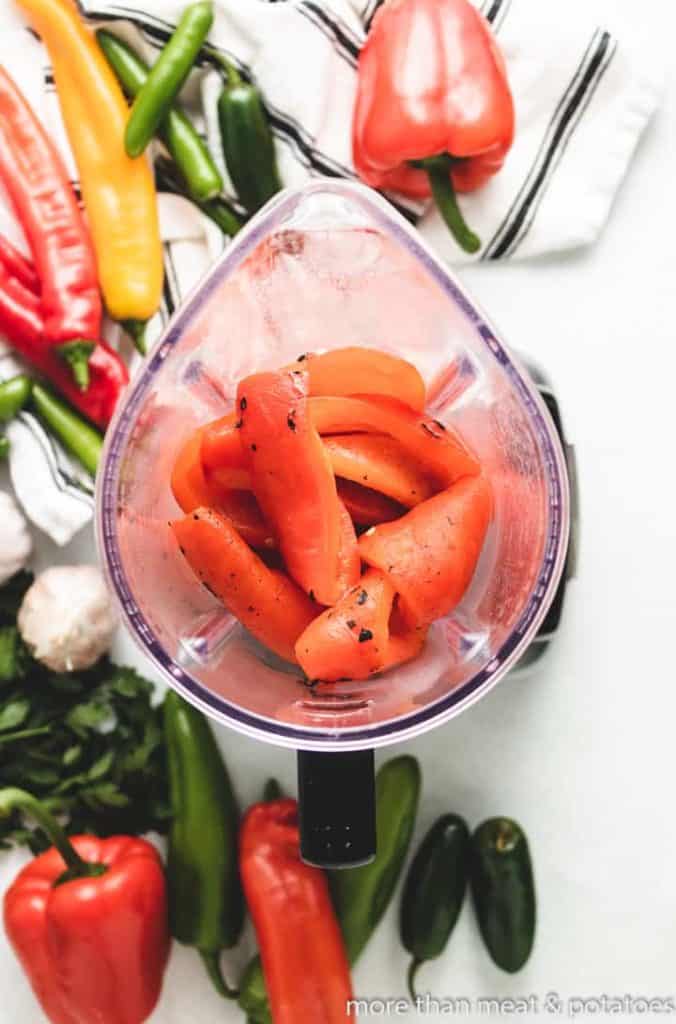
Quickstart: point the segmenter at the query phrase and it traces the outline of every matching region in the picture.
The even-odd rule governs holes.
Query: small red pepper
[[[469,0],[390,0],[379,9],[359,59],[358,91],[353,123],[353,158],[358,173],[369,185],[417,197],[433,196],[443,218],[463,250],[476,252],[481,241],[465,224],[455,198],[455,189],[464,192],[476,190],[501,168],[514,136],[514,108],[503,58],[489,25]]]
[[[128,371],[119,356],[103,342],[98,343],[89,357],[89,386],[83,391],[75,382],[70,369],[58,355],[55,349],[44,341],[44,323],[40,307],[40,300],[21,284],[17,278],[11,276],[0,260],[0,331],[24,358],[55,385],[69,402],[100,428],[105,429],[114,411],[119,396],[128,382]]]
[[[340,1024],[357,1019],[351,1004],[352,992],[348,962],[340,929],[331,903],[326,877],[320,869],[305,864],[300,857],[297,803],[291,798],[253,805],[246,814],[240,831],[240,871],[247,901],[257,935],[274,1024]]]
[[[124,836],[101,839],[87,834],[69,839],[40,802],[20,789],[0,790],[0,815],[19,809],[31,812],[56,844],[22,869],[4,897],[4,921],[6,933],[51,1024],[141,1024],[151,1013],[159,996],[169,949],[165,879],[158,852],[145,840]]]

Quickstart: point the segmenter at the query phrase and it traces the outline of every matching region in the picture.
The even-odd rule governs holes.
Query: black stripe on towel
[[[612,39],[609,33],[597,29],[571,81],[557,107],[544,136],[533,165],[507,215],[482,256],[484,260],[501,258],[516,240],[533,205],[540,201],[542,191],[547,188],[553,169],[557,163],[576,115],[583,107],[586,98],[595,88],[607,65],[605,58],[611,49]]]

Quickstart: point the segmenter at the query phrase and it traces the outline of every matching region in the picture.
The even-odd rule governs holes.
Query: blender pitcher
[[[102,560],[129,630],[172,687],[215,720],[259,740],[298,749],[301,850],[307,860],[325,866],[349,866],[369,860],[375,851],[373,748],[416,736],[460,713],[489,691],[521,656],[547,614],[564,566],[569,532],[569,490],[563,450],[550,415],[532,380],[459,284],[397,212],[377,194],[354,183],[318,181],[273,199],[239,234],[175,316],[130,389],[108,432],[97,492],[97,534]],[[277,368],[308,352],[361,344],[398,354],[415,364],[427,383],[427,411],[454,427],[479,456],[495,490],[494,516],[474,578],[459,607],[431,627],[424,650],[416,660],[366,681],[309,685],[297,666],[286,664],[261,646],[197,580],[179,554],[167,522],[180,515],[168,483],[175,456],[190,432],[232,408],[239,379],[257,370]]]

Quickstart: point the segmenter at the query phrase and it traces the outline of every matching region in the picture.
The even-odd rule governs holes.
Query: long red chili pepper
[[[286,799],[254,805],[246,814],[240,831],[240,870],[245,893],[257,935],[274,1024],[343,1024],[356,1021],[347,956],[323,872],[302,862],[300,858],[296,801]]]
[[[475,252],[481,243],[464,223],[453,190],[475,191],[500,169],[514,135],[514,108],[503,59],[487,21],[469,0],[390,0],[379,9],[359,59],[358,91],[353,124],[353,158],[358,173],[369,185],[421,197],[433,195],[442,216],[461,247]]]
[[[14,277],[10,275],[0,260],[0,332],[8,338],[15,349],[32,365],[52,382],[70,402],[95,424],[104,430],[112,416],[119,396],[129,380],[127,369],[115,352],[102,342],[96,345],[89,359],[89,385],[83,392],[75,382],[69,368],[58,355],[55,348],[44,342],[44,322],[40,308],[40,300]]]
[[[0,261],[8,272],[27,288],[37,296],[40,291],[40,282],[34,266],[30,260],[26,259],[18,249],[4,236],[0,234]]]
[[[25,99],[5,71],[0,67],[0,175],[25,232],[41,285],[41,299],[47,337],[55,343],[80,338],[96,341],[100,336],[101,304],[94,253],[85,225],[61,159]]]

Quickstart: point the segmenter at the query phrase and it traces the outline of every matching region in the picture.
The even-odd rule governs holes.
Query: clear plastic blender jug
[[[377,194],[354,184],[322,181],[279,195],[239,234],[177,314],[130,389],[109,430],[98,485],[98,539],[104,564],[131,634],[175,689],[214,719],[254,738],[299,749],[301,820],[304,856],[318,863],[353,864],[374,853],[372,748],[418,735],[462,712],[495,685],[523,653],[547,612],[564,565],[569,527],[569,494],[564,457],[556,430],[536,387],[452,274],[435,259],[407,223]],[[416,661],[366,682],[307,685],[296,666],[286,665],[262,648],[195,579],[178,552],[167,522],[180,514],[169,488],[170,470],[179,447],[194,428],[225,413],[232,405],[238,380],[255,369],[279,367],[306,351],[364,344],[400,354],[416,364],[428,384],[428,410],[437,418],[454,426],[478,454],[495,487],[495,516],[473,581],[460,606],[446,619],[433,624],[423,653]]]

